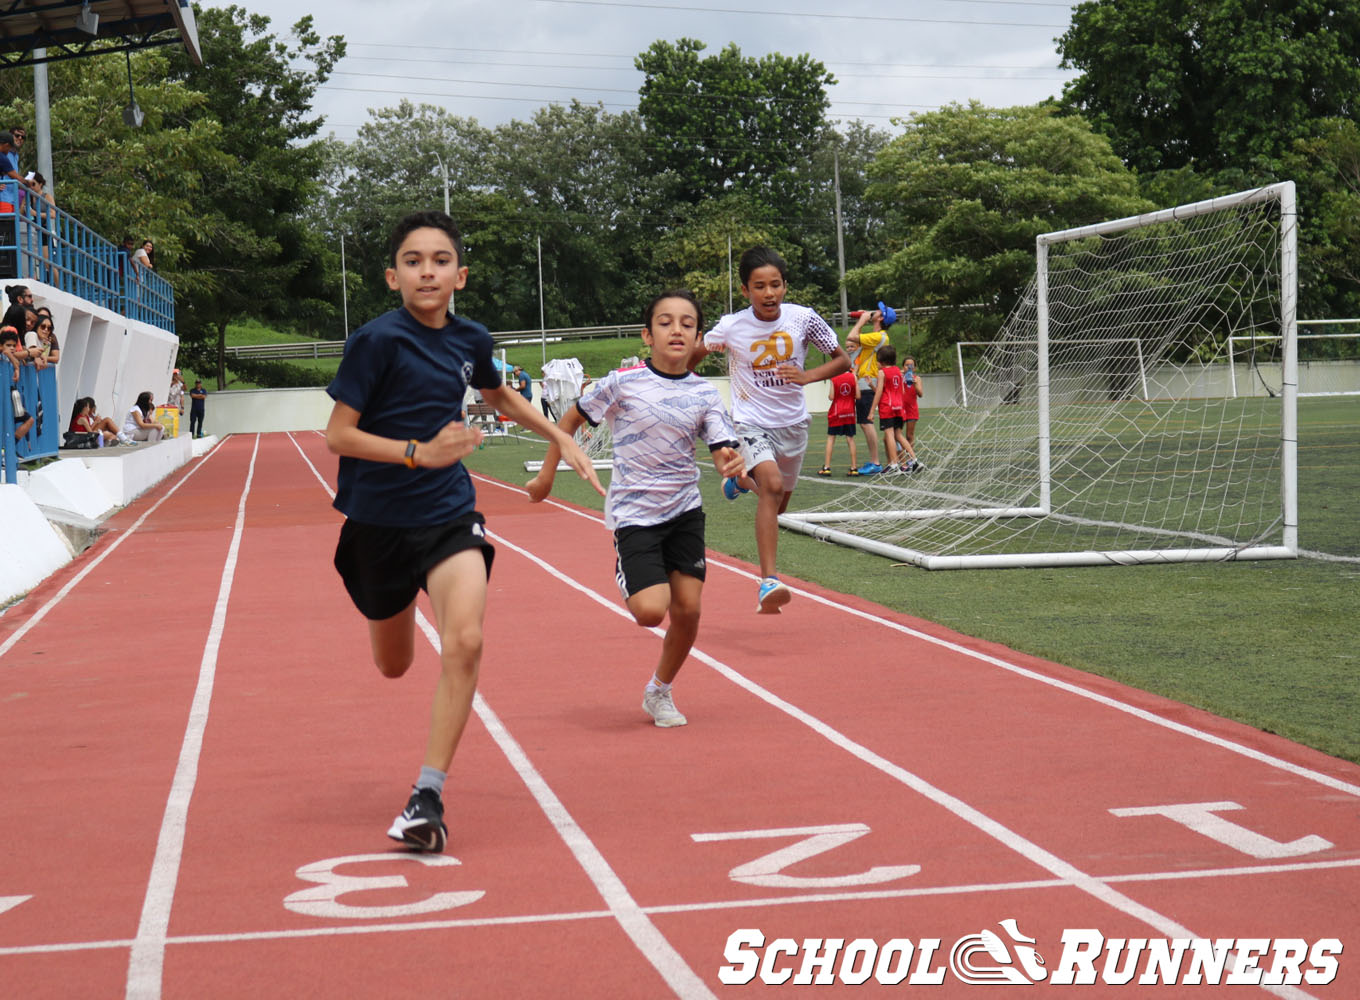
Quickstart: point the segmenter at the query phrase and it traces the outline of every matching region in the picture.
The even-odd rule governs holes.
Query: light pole
[[[446,167],[442,159],[437,151],[431,150],[436,159],[441,171],[443,182],[443,208],[445,216],[449,214],[450,205],[449,196],[448,175]],[[456,293],[452,293],[450,300],[450,312],[456,312]]]
[[[432,150],[441,171],[443,182],[443,208],[445,215],[449,214],[450,203],[449,200],[449,189],[447,169],[438,152]]]
[[[347,340],[349,333],[347,313],[347,283],[345,259],[345,252],[343,234],[340,237],[340,251],[342,286],[342,305],[344,338]]]

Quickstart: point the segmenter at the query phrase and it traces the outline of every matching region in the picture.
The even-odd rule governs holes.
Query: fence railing
[[[7,358],[0,357],[0,439],[0,448],[3,452],[3,483],[16,484],[19,464],[57,454],[66,424],[58,398],[55,368],[51,365],[39,371],[32,363],[20,366],[18,381],[13,380],[14,368]],[[13,400],[14,390],[30,421],[17,420]],[[24,435],[16,440],[15,432],[25,428]]]
[[[132,261],[126,251],[89,229],[83,223],[11,179],[0,182],[0,281],[31,279],[40,281],[121,314],[173,333],[175,328],[173,287],[164,277]]]

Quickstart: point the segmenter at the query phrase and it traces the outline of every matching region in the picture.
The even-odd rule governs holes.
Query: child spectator
[[[28,360],[27,354],[20,348],[18,331],[12,326],[6,325],[0,328],[0,351],[11,364],[13,371],[11,382],[16,384],[19,380],[21,368]],[[16,440],[26,435],[33,426],[34,420],[27,410],[20,391],[16,385],[10,388],[12,407],[15,421],[14,434]]]
[[[911,457],[910,471],[922,471],[924,467],[917,457],[915,449],[915,431],[919,417],[919,407],[918,400],[924,396],[922,380],[916,369],[913,357],[907,356],[904,360],[905,365],[903,374],[904,382],[903,433],[907,451]]]
[[[853,477],[859,476],[856,454],[856,418],[857,404],[861,393],[855,373],[847,370],[831,379],[829,391],[829,407],[827,413],[827,435],[824,464],[818,474],[824,477],[830,477],[834,443],[838,436],[847,440],[850,465],[846,475]]]
[[[371,321],[348,338],[340,368],[327,391],[335,401],[325,434],[330,450],[340,456],[335,506],[346,515],[333,561],[354,604],[366,620],[374,664],[386,678],[402,677],[413,663],[416,598],[422,589],[429,594],[440,638],[441,671],[434,697],[423,763],[407,805],[388,828],[388,836],[422,851],[443,851],[447,835],[441,791],[471,711],[482,652],[484,611],[493,556],[470,477],[460,461],[479,446],[481,431],[465,426],[462,407],[468,383],[481,390],[484,399],[522,426],[558,442],[571,465],[603,494],[588,457],[517,392],[503,384],[492,360],[494,342],[485,327],[449,312],[451,296],[466,283],[461,234],[446,213],[429,211],[406,215],[391,233],[387,285],[401,294],[402,306]]]
[[[110,418],[97,416],[94,399],[90,397],[81,397],[74,404],[72,418],[68,431],[72,433],[95,433],[99,435],[99,446],[114,445],[121,441],[119,429]]]
[[[880,428],[882,432],[890,470],[897,471],[899,440],[906,441],[901,435],[903,404],[903,374],[896,364],[896,353],[891,344],[886,344],[877,350],[877,358],[880,368],[877,388],[875,394],[875,408],[878,412]],[[907,459],[900,471],[908,471],[915,459]]]
[[[609,373],[587,390],[557,425],[568,437],[584,423],[607,421],[614,441],[613,470],[605,507],[605,525],[614,531],[616,575],[626,606],[640,626],[651,628],[670,618],[656,669],[645,689],[642,706],[659,728],[685,725],[687,720],[674,705],[671,687],[697,636],[705,570],[704,517],[698,485],[700,474],[695,459],[695,439],[705,439],[721,476],[738,476],[743,470],[736,434],[715,388],[687,369],[702,329],[702,308],[689,290],[674,290],[656,297],[643,312],[642,340],[652,351],[645,365]],[[539,473],[528,484],[530,500],[538,503],[551,492],[559,457],[557,446],[550,444]]]
[[[729,477],[724,483],[724,496],[734,500],[741,493],[757,490],[755,532],[761,576],[758,592],[757,613],[777,613],[793,594],[777,578],[778,515],[786,510],[800,472],[807,447],[809,416],[802,386],[836,376],[851,364],[830,326],[810,308],[785,303],[787,266],[781,255],[767,247],[755,247],[742,253],[739,266],[742,292],[752,304],[746,309],[723,317],[704,337],[692,360],[691,369],[710,351],[727,351],[731,383],[733,418],[748,471],[744,477]],[[815,345],[829,360],[809,371],[803,365],[809,345]]]
[[[861,392],[857,405],[857,422],[864,431],[869,453],[869,461],[858,470],[863,474],[873,474],[883,471],[879,461],[878,438],[873,423],[873,401],[878,385],[879,366],[876,352],[887,340],[886,329],[892,324],[885,319],[881,302],[880,309],[863,311],[847,336],[846,351],[853,352],[853,366]],[[863,331],[864,324],[872,320],[873,330]]]
[[[135,404],[129,411],[124,421],[123,434],[129,439],[128,443],[143,441],[154,443],[159,442],[164,434],[164,426],[151,418],[154,410],[153,395],[150,391],[143,391],[138,396]]]

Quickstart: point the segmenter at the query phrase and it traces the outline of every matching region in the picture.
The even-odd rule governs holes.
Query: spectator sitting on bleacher
[[[74,433],[99,433],[105,445],[115,445],[121,441],[118,427],[110,418],[97,416],[93,397],[83,397],[78,399],[74,405],[71,423],[68,430]]]
[[[150,391],[143,391],[139,395],[135,404],[128,412],[123,427],[123,434],[134,442],[140,441],[159,442],[164,434],[164,426],[157,421],[150,419],[154,410],[153,395]]]
[[[27,361],[27,355],[20,349],[18,332],[13,326],[2,326],[0,330],[0,351],[13,366],[12,383],[18,383],[22,366]],[[14,435],[16,440],[27,434],[34,424],[33,417],[29,414],[18,389],[14,386],[12,399],[15,421]]]

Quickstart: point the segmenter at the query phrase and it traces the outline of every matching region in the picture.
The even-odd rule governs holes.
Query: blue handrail
[[[3,452],[3,482],[12,485],[16,483],[19,463],[57,455],[66,421],[59,402],[55,368],[50,365],[40,371],[32,363],[20,366],[18,380],[14,381],[15,370],[7,358],[0,357],[0,448]],[[32,422],[25,434],[16,440],[15,433],[23,424],[15,419],[11,389],[17,389],[23,406]]]
[[[170,332],[175,333],[174,289],[165,278],[130,259],[127,251],[98,235],[69,214],[23,188],[16,180],[0,181],[0,278],[31,279],[40,281],[104,307]]]

